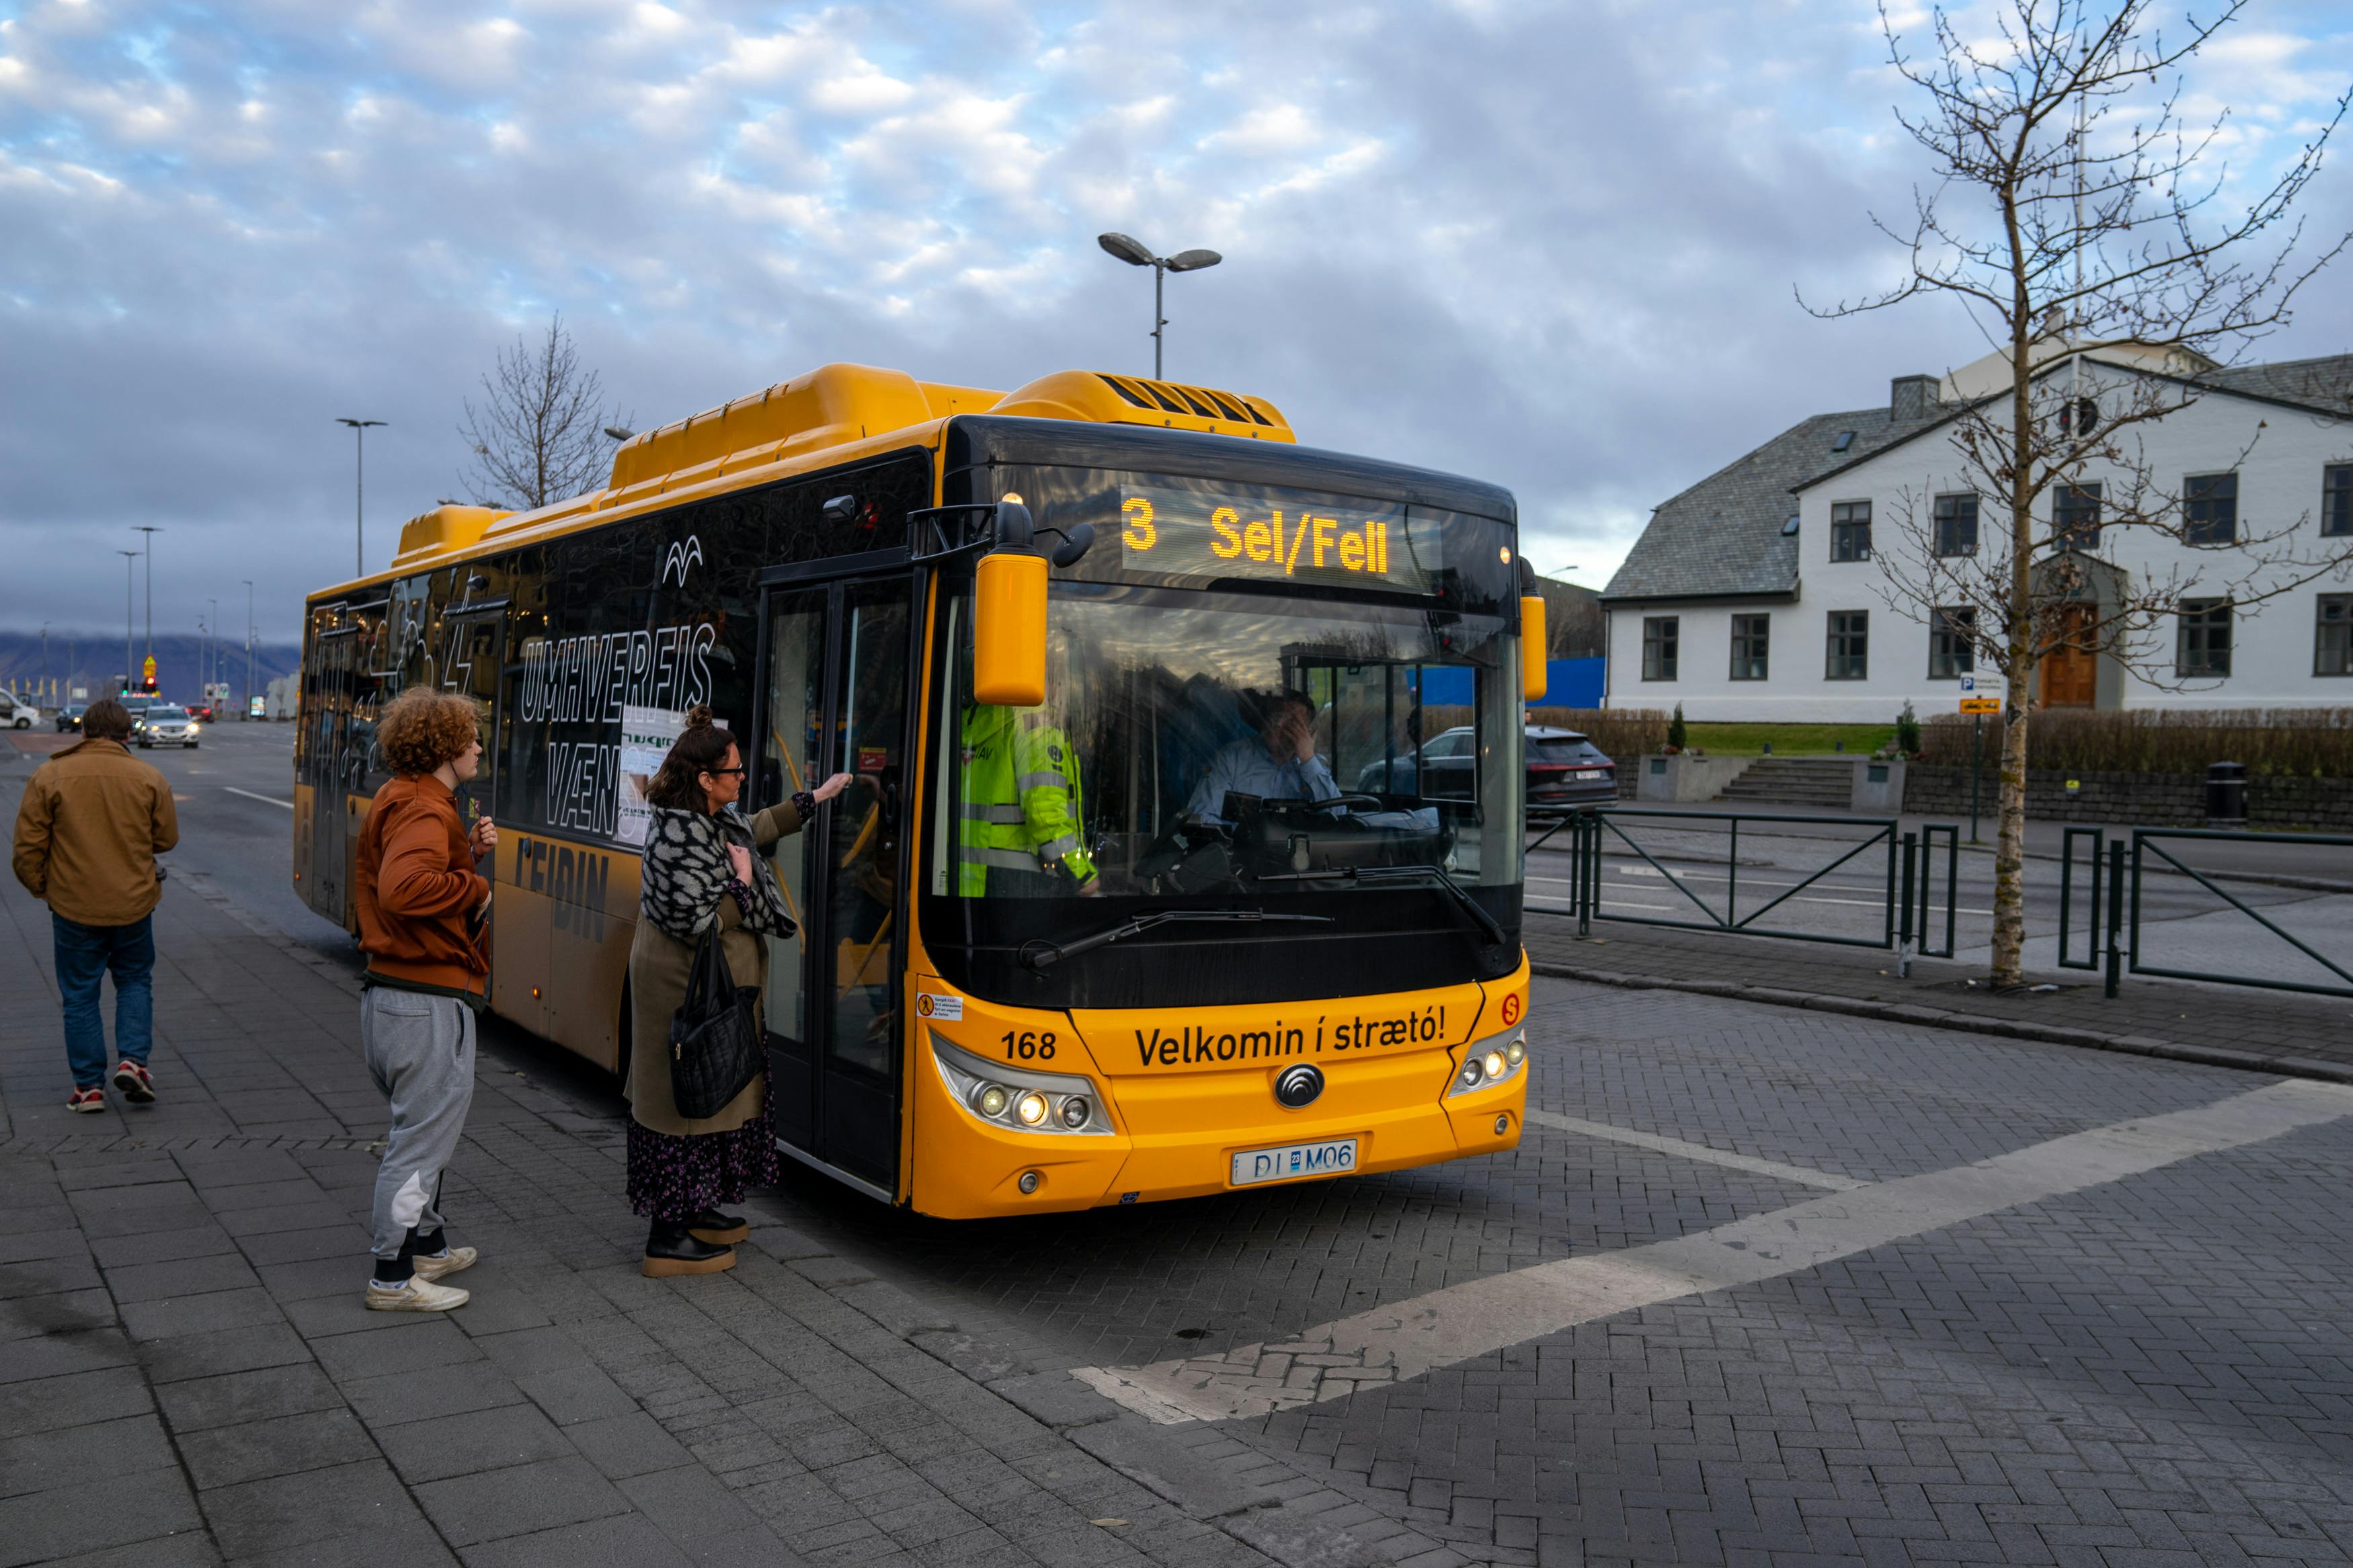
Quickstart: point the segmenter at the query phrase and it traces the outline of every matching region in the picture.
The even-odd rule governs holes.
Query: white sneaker
[[[435,1281],[470,1268],[479,1259],[478,1249],[471,1247],[451,1247],[439,1255],[419,1255],[413,1258],[414,1277],[428,1281]]]
[[[371,1279],[364,1291],[364,1304],[367,1310],[389,1311],[446,1311],[465,1304],[470,1298],[466,1289],[435,1284],[419,1274],[396,1286]]]

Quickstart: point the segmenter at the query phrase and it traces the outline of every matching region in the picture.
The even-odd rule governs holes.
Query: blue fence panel
[[[1548,692],[1541,701],[1541,706],[1588,709],[1600,708],[1605,686],[1606,657],[1548,661]],[[1469,705],[1474,701],[1474,672],[1465,668],[1424,668],[1421,672],[1420,700],[1429,705]]]

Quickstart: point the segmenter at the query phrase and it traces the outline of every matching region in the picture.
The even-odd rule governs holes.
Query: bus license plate
[[[1237,1152],[1231,1158],[1230,1184],[1237,1186],[1290,1179],[1337,1175],[1354,1171],[1358,1141],[1349,1138]]]

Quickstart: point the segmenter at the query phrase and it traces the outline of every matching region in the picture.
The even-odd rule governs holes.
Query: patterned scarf
[[[663,932],[691,946],[714,927],[732,874],[726,846],[733,842],[751,852],[754,868],[751,906],[742,911],[744,928],[762,934],[782,938],[792,936],[797,925],[786,912],[770,864],[757,850],[749,824],[732,805],[716,816],[699,811],[655,807],[643,855],[641,879],[641,910],[645,918]]]

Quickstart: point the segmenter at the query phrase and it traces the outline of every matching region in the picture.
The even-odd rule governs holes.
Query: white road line
[[[1387,1384],[1631,1310],[1804,1271],[1905,1238],[2353,1115],[2353,1087],[2284,1079],[2200,1108],[2112,1124],[1959,1167],[1859,1188],[1650,1246],[1542,1264],[1428,1293],[1304,1331],[1290,1341],[1139,1367],[1080,1367],[1072,1374],[1122,1405],[1164,1425],[1254,1417]]]
[[[294,802],[251,792],[231,786],[222,786],[227,792],[257,801],[279,806],[292,811]]]
[[[1679,1158],[1745,1171],[1795,1184],[1838,1191],[1852,1191],[1870,1184],[1858,1180],[1824,1172],[1735,1153],[1666,1136],[1652,1134],[1529,1108],[1525,1113],[1526,1121],[1591,1138],[1640,1146]]]

